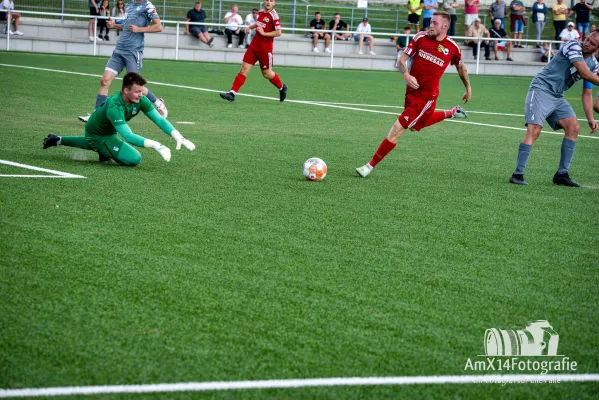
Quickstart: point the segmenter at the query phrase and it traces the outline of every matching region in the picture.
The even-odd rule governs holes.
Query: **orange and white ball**
[[[303,173],[305,177],[309,180],[314,181],[321,181],[326,176],[327,172],[327,165],[322,159],[318,158],[310,158],[304,163],[303,168]]]

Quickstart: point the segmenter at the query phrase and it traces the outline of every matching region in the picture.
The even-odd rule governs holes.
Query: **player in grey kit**
[[[580,128],[573,109],[565,99],[564,94],[577,80],[584,79],[596,85],[599,83],[599,64],[593,55],[599,48],[599,31],[594,31],[582,42],[572,40],[563,45],[556,55],[547,66],[533,78],[525,102],[525,119],[527,127],[527,132],[519,147],[516,169],[509,181],[514,184],[527,185],[523,175],[533,144],[539,136],[545,120],[554,130],[565,129],[565,135],[561,147],[561,156],[558,169],[553,178],[553,184],[576,187],[581,186],[571,180],[568,173],[569,167],[574,154],[575,145]],[[583,107],[592,133],[597,131],[599,126],[593,117],[592,104],[584,99],[583,91]]]
[[[107,64],[101,80],[101,85],[96,100],[95,108],[101,106],[107,98],[110,86],[116,76],[125,68],[128,72],[140,73],[142,67],[144,46],[144,33],[162,32],[162,24],[153,4],[147,0],[131,0],[126,6],[127,19],[124,24],[115,24],[111,18],[106,22],[109,29],[117,28],[123,31]],[[151,91],[144,87],[144,95],[154,104],[160,115],[166,118],[168,114],[166,107],[162,99],[157,98]],[[87,122],[90,115],[78,117],[83,122]]]

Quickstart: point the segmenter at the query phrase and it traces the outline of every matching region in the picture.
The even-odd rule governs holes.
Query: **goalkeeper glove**
[[[171,132],[171,136],[176,142],[176,150],[180,150],[182,145],[188,149],[188,150],[193,151],[196,147],[192,142],[184,138],[178,130],[174,130]]]
[[[171,152],[169,148],[163,145],[158,142],[148,139],[144,139],[144,147],[147,148],[151,148],[157,151],[162,157],[165,161],[169,162],[171,158]]]

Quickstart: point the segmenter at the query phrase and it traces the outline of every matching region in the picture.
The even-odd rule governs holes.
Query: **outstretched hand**
[[[194,144],[190,141],[184,138],[178,130],[175,130],[171,132],[171,136],[176,142],[176,150],[180,150],[182,146],[183,146],[189,150],[192,151],[196,148],[195,144]]]

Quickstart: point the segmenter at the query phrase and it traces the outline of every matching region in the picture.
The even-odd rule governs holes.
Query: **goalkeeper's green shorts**
[[[106,136],[89,134],[86,132],[85,137],[90,147],[95,151],[103,155],[112,159],[118,163],[125,166],[135,166],[140,164],[142,158],[140,153],[137,150],[127,143],[119,138],[117,134],[109,135]]]

